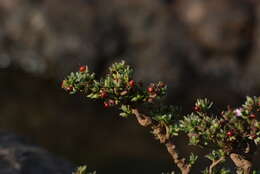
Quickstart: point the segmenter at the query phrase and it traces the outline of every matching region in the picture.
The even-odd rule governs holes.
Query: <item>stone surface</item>
[[[54,156],[47,151],[39,147],[32,145],[26,143],[23,138],[17,136],[13,134],[5,132],[0,132],[0,173],[3,174],[71,174],[73,170],[72,164],[69,163],[69,162]]]

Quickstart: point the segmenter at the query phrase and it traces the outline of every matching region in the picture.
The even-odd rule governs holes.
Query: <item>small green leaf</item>
[[[119,115],[122,117],[128,117],[128,114],[123,112],[122,111]]]
[[[189,164],[191,165],[195,164],[196,160],[197,162],[198,156],[193,154],[192,152],[189,158]]]

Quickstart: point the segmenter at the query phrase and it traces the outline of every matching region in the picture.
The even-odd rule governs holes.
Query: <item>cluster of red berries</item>
[[[107,99],[109,95],[107,91],[103,89],[104,90],[100,90],[100,96],[102,99],[106,99],[106,102],[105,100],[103,104],[105,108],[108,108],[115,105],[115,101],[111,99]]]
[[[109,99],[109,100],[104,102],[104,107],[107,108],[111,107],[115,105],[115,101],[111,99]]]
[[[104,102],[104,107],[107,108],[108,108],[115,105],[115,101],[111,99],[107,100]],[[107,91],[105,90],[100,90],[100,96],[103,100],[104,99],[108,98],[109,95]],[[130,88],[134,88],[136,84],[134,80],[130,80],[128,83],[128,85]],[[121,94],[121,95],[125,95],[127,92],[128,91],[123,91]]]
[[[110,99],[109,100],[104,102],[104,107],[107,108],[113,105],[114,105],[114,101]],[[104,90],[100,90],[100,96],[103,100],[104,99],[108,97],[108,93]]]
[[[152,85],[151,83],[147,89],[147,91],[149,95],[149,97],[147,101],[150,103],[152,103],[157,96],[160,95],[161,89],[165,87],[165,84],[162,82],[158,82],[160,83],[156,85],[152,83]]]
[[[152,94],[157,92],[161,90],[160,89],[165,87],[165,84],[163,82],[159,82],[159,84],[157,85],[153,84],[153,83],[149,85],[149,87],[147,89],[148,93]]]

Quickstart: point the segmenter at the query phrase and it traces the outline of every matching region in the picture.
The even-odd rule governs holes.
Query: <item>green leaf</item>
[[[193,154],[192,152],[191,155],[189,157],[189,164],[191,165],[195,164],[196,160],[197,162],[198,156]]]
[[[123,112],[122,111],[119,115],[122,117],[128,117],[128,114]]]
[[[100,95],[99,94],[95,94],[92,93],[86,96],[89,98],[94,99],[100,98]]]

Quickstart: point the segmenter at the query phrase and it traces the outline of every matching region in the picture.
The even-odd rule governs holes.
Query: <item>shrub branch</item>
[[[231,152],[230,157],[236,166],[243,171],[243,174],[250,174],[250,173],[252,166],[252,162],[249,162],[251,161],[245,159],[242,155],[236,153],[232,153]]]
[[[80,67],[79,71],[75,73],[71,73],[62,83],[62,87],[71,94],[80,93],[91,99],[102,99],[105,108],[116,107],[121,111],[120,116],[127,117],[133,114],[141,126],[151,128],[153,134],[161,143],[165,145],[174,162],[183,174],[189,174],[191,170],[191,166],[196,162],[197,156],[191,154],[189,158],[180,158],[173,140],[173,136],[179,136],[179,132],[187,135],[189,139],[189,144],[198,146],[202,148],[212,149],[212,153],[207,156],[212,162],[210,166],[203,173],[212,174],[216,172],[214,168],[229,156],[240,171],[242,170],[243,174],[250,174],[252,166],[252,161],[239,154],[252,155],[256,148],[260,143],[260,125],[259,121],[260,111],[260,97],[247,97],[245,103],[241,106],[237,108],[228,107],[226,111],[224,111],[217,115],[209,111],[214,104],[207,99],[198,99],[195,104],[193,113],[183,116],[178,107],[163,104],[161,99],[166,96],[166,92],[167,86],[162,82],[152,83],[145,87],[139,82],[137,83],[133,78],[133,69],[123,61],[114,64],[113,63],[105,77],[98,80],[95,78],[95,74],[89,71],[87,66]],[[220,169],[219,174],[227,174],[227,169]],[[144,112],[140,112],[140,108],[145,109]]]
[[[185,158],[181,158],[180,160],[178,152],[176,150],[176,146],[172,140],[170,140],[169,131],[168,132],[168,127],[165,125],[166,132],[163,134],[161,130],[160,126],[156,125],[152,120],[151,117],[147,116],[143,114],[139,113],[138,109],[132,109],[133,113],[136,117],[137,120],[140,125],[146,127],[150,126],[152,128],[155,135],[160,141],[160,142],[165,144],[169,153],[173,159],[174,162],[180,170],[181,170],[182,174],[188,174],[190,173],[191,165],[185,162]]]

